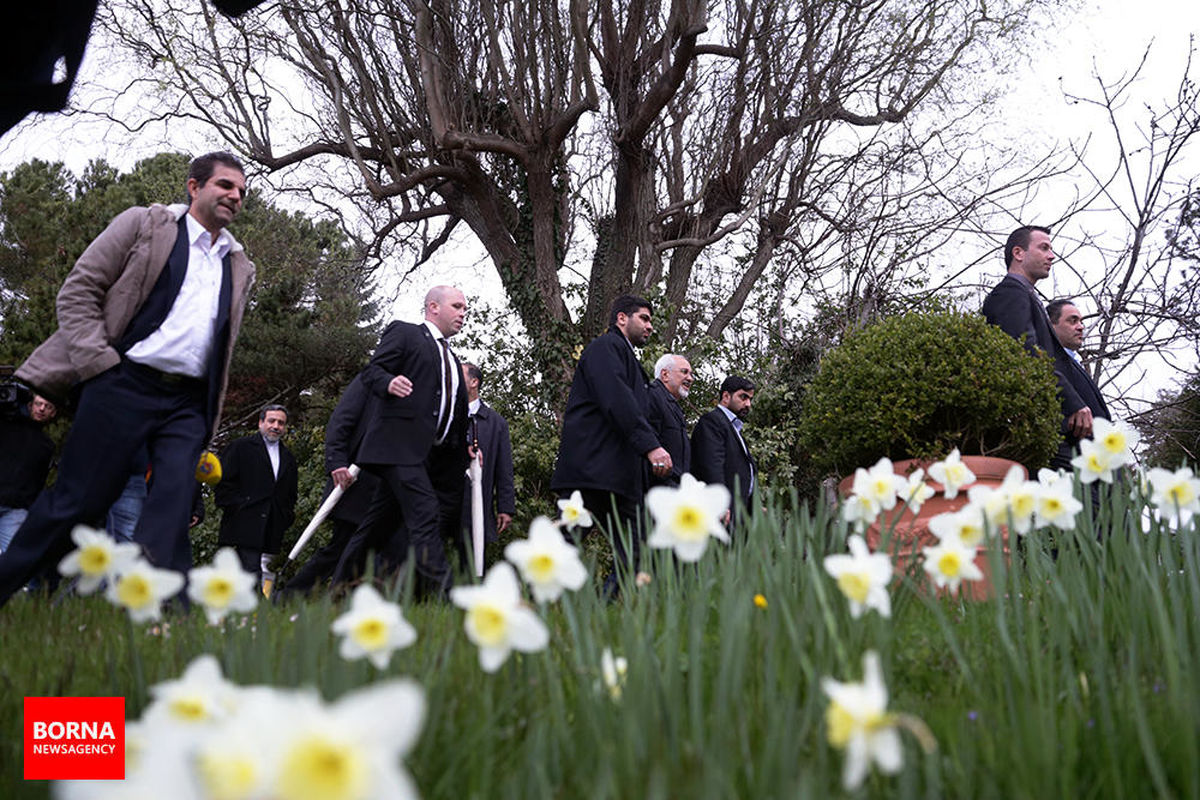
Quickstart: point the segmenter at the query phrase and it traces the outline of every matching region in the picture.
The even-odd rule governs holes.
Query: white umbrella
[[[345,489],[336,485],[322,504],[289,553],[288,560],[294,560],[311,538],[321,523],[325,520],[344,494]],[[353,464],[347,468],[352,478],[356,479],[361,471],[359,465]]]
[[[483,577],[484,555],[484,511],[482,491],[482,454],[476,451],[477,455],[471,461],[468,472],[471,483],[471,499],[472,533],[475,569],[477,577]]]

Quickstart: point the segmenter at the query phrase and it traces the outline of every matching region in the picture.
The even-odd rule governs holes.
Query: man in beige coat
[[[193,160],[187,181],[190,205],[138,207],[123,211],[86,249],[64,282],[57,299],[58,330],[38,348],[17,371],[17,377],[55,401],[77,396],[76,418],[65,442],[55,485],[41,494],[0,561],[0,605],[35,576],[52,569],[73,547],[71,532],[76,525],[97,520],[120,494],[134,450],[147,445],[151,458],[151,482],[134,538],[154,565],[183,572],[192,565],[188,532],[196,461],[218,422],[230,361],[255,271],[241,247],[225,228],[242,208],[246,181],[241,163],[229,153],[212,153]]]

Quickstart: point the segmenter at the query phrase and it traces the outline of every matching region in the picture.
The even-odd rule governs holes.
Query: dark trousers
[[[43,570],[55,568],[59,560],[75,547],[70,535],[75,525],[100,519],[121,493],[128,479],[128,466],[138,448],[147,445],[152,472],[144,508],[134,532],[134,539],[154,566],[186,573],[192,563],[188,526],[190,520],[195,469],[207,434],[204,381],[165,379],[152,371],[127,361],[84,383],[75,419],[64,445],[56,483],[40,495],[9,548],[0,558],[0,605]]]
[[[615,570],[624,571],[636,570],[640,553],[643,530],[642,520],[643,510],[640,503],[631,498],[611,492],[593,489],[580,489],[584,505],[592,515],[601,532],[612,539]],[[573,490],[560,493],[560,497],[568,498]],[[627,539],[630,547],[625,547]]]
[[[348,543],[333,576],[334,584],[354,580],[362,573],[368,551],[379,554],[381,572],[389,573],[398,569],[411,549],[415,555],[415,567],[421,593],[440,597],[446,594],[452,582],[451,570],[446,555],[446,540],[461,535],[460,526],[464,473],[460,467],[461,455],[445,446],[433,447],[424,464],[379,466],[372,470],[381,480],[362,522]]]
[[[332,576],[348,544],[359,526],[359,523],[335,518],[332,523],[332,536],[329,542],[311,556],[282,589],[283,595],[291,592],[308,593],[319,583]]]

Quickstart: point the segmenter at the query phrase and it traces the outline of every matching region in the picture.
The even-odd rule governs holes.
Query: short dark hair
[[[1060,298],[1052,301],[1046,307],[1047,314],[1052,324],[1057,324],[1062,316],[1063,308],[1068,305],[1074,305],[1073,299],[1069,298]]]
[[[482,388],[483,382],[483,374],[480,368],[472,362],[462,362],[462,366],[466,369],[469,378],[477,381],[480,389]]]
[[[611,326],[616,324],[618,314],[633,315],[638,309],[645,308],[652,316],[653,312],[653,308],[650,302],[641,297],[633,295],[626,294],[619,297],[614,300],[611,308],[609,324]]]
[[[289,417],[286,407],[280,404],[270,404],[265,406],[260,410],[259,421],[264,421],[267,413],[273,411],[281,411],[285,417]]]
[[[1013,258],[1013,250],[1018,247],[1024,250],[1028,249],[1032,233],[1036,231],[1051,235],[1051,228],[1042,226],[1022,226],[1011,232],[1004,247],[1004,257],[1006,269],[1011,266]]]
[[[202,187],[211,178],[217,164],[221,164],[225,166],[236,170],[244,175],[245,171],[243,166],[239,159],[231,153],[226,151],[216,151],[199,156],[192,161],[189,167],[188,180],[195,179]]]
[[[719,390],[721,395],[728,394],[732,395],[739,391],[743,390],[752,392],[756,390],[756,385],[751,381],[744,377],[736,375],[730,375],[724,379]]]

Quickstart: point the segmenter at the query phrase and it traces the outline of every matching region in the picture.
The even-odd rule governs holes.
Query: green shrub
[[[800,438],[818,467],[842,475],[886,456],[892,458],[939,458],[956,447],[964,454],[1003,456],[1034,469],[1045,465],[1057,446],[1062,415],[1052,365],[1047,357],[1033,358],[1018,342],[977,315],[954,313],[923,313],[890,318],[856,332],[824,357],[817,375],[805,394]]]

